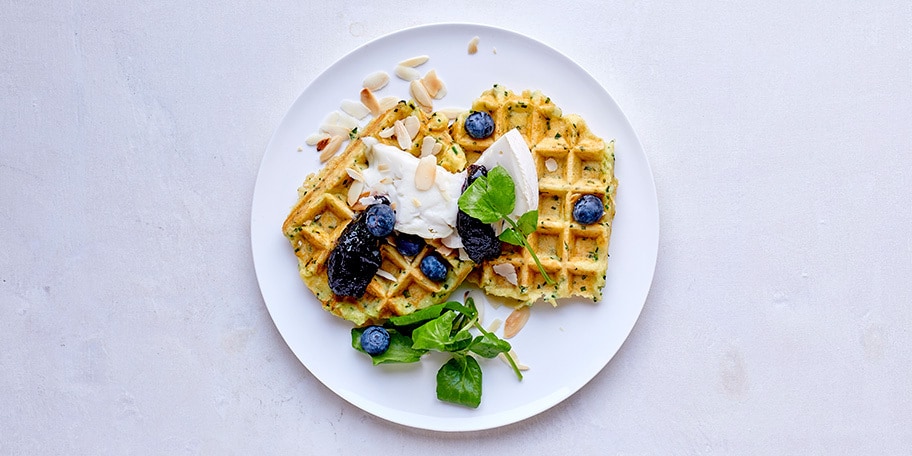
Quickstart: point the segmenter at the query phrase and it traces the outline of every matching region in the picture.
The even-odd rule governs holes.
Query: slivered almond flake
[[[416,168],[414,184],[415,183],[416,190],[423,191],[430,189],[433,185],[436,179],[436,158],[432,156],[427,156],[420,159]]]
[[[319,157],[321,162],[325,162],[331,158],[339,150],[341,145],[343,141],[348,136],[333,136],[332,138],[326,146],[322,151]]]
[[[550,158],[545,161],[545,165],[546,169],[550,172],[554,172],[558,169],[558,165],[557,161],[553,158]]]
[[[389,169],[389,165],[385,163],[381,163],[377,165],[377,167],[378,171],[383,172],[388,171]]]
[[[478,50],[478,44],[480,40],[479,36],[475,36],[469,41],[467,50],[470,55],[476,54]]]
[[[382,71],[377,71],[372,73],[365,77],[362,85],[363,87],[372,91],[377,91],[381,89],[387,85],[389,81],[389,76],[386,72]]]
[[[330,135],[323,132],[319,132],[321,133],[316,133],[312,134],[305,139],[305,143],[310,146],[315,146],[321,141],[325,139],[329,140]]]
[[[396,277],[391,273],[387,271],[382,269],[378,269],[376,273],[376,275],[393,282],[397,282]]]
[[[400,149],[404,150],[408,150],[411,144],[411,139],[407,130],[402,120],[396,120],[394,124],[395,134]]]
[[[320,130],[332,136],[348,136],[351,130],[351,129],[345,127],[340,125],[321,125]]]
[[[510,263],[499,263],[492,267],[494,273],[503,277],[510,283],[514,286],[518,284],[516,270],[514,266]]]
[[[367,107],[372,115],[376,118],[381,112],[379,103],[374,95],[370,89],[365,88],[360,91],[360,99],[363,104]]]
[[[337,125],[338,123],[339,115],[340,115],[339,111],[332,111],[325,117],[322,123],[324,125]]]
[[[394,71],[397,77],[406,81],[411,81],[419,79],[421,76],[420,72],[414,68],[402,65],[397,65]]]
[[[488,325],[487,330],[489,332],[496,332],[500,327],[502,323],[502,319],[496,318]]]
[[[413,198],[412,202],[415,207],[421,207],[421,201],[417,198]]]
[[[341,103],[340,109],[345,113],[359,120],[360,120],[367,116],[371,112],[364,104],[359,101],[345,99]]]
[[[390,184],[392,183],[392,179],[389,177],[385,177],[379,180],[380,183],[385,185]],[[392,208],[392,203],[391,206]]]
[[[410,82],[409,90],[410,94],[424,111],[430,113],[433,106],[433,101],[422,83],[416,79]]]
[[[437,95],[440,90],[444,87],[443,81],[438,77],[435,70],[429,70],[426,74],[421,80],[422,83],[430,96],[434,98],[439,98]]]
[[[382,130],[378,133],[378,136],[382,138],[388,138],[392,137],[395,133],[395,129],[394,125],[389,127]]]
[[[344,112],[340,112],[337,120],[336,125],[342,126],[350,131],[351,130],[358,127],[359,125],[358,119]]]
[[[316,147],[317,151],[321,151],[325,149],[329,143],[332,138],[328,133],[325,137],[316,143]]]
[[[429,155],[433,155],[433,150],[437,144],[436,139],[430,136],[425,136],[422,142],[420,157],[424,157]]]
[[[442,149],[442,144],[436,142],[432,150],[431,154],[437,156]]]
[[[419,66],[423,64],[429,60],[429,56],[425,55],[421,55],[406,59],[398,63],[398,65],[409,67],[415,67]]]
[[[420,129],[421,123],[419,119],[413,115],[407,117],[402,121],[408,133],[410,140],[414,139]]]
[[[448,247],[444,246],[442,246],[437,248],[437,252],[442,255],[444,256],[448,256],[452,253],[452,249]]]
[[[363,182],[364,178],[362,174],[359,170],[352,168],[348,167],[350,168],[346,168],[346,172],[352,179],[356,181]]]
[[[506,319],[504,327],[504,338],[507,339],[514,337],[524,326],[528,320],[530,315],[530,307],[521,307],[514,310]]]
[[[388,96],[380,99],[379,102],[380,111],[384,112],[395,107],[400,100],[398,97],[392,96]]]
[[[354,206],[358,201],[362,193],[364,187],[364,183],[356,180],[352,184],[349,188],[347,196],[347,202],[349,206]]]
[[[460,248],[459,251],[459,257],[460,261],[467,261],[470,259],[471,259],[467,253],[463,248]]]

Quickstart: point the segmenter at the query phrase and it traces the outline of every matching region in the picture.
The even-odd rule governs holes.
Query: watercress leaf
[[[486,195],[493,209],[501,215],[500,219],[507,216],[513,211],[515,204],[515,186],[514,181],[503,166],[498,165],[488,172],[487,178],[488,190]],[[494,222],[485,222],[489,224]]]
[[[492,333],[487,333],[483,335],[475,337],[469,349],[471,351],[485,358],[493,358],[502,353],[506,353],[510,351],[511,345],[506,341],[497,337],[497,336]]]
[[[481,177],[472,183],[461,196],[458,202],[459,208],[468,215],[479,220],[484,223],[493,223],[501,219],[501,216],[491,204],[486,192],[481,183]]]
[[[517,224],[521,233],[525,236],[527,236],[536,230],[538,225],[538,210],[531,210],[522,215],[518,220]]]
[[[422,325],[417,328],[412,332],[413,348],[430,350],[447,351],[446,346],[452,342],[451,332],[453,327],[453,322],[457,316],[456,312],[450,311],[446,311],[441,316]]]
[[[409,363],[418,362],[427,351],[412,348],[412,339],[394,329],[387,329],[390,335],[390,343],[389,347],[384,353],[371,357],[373,365],[392,363]],[[365,328],[353,328],[351,332],[352,338],[352,346],[358,351],[367,354],[360,345],[360,338]]]
[[[458,404],[477,409],[480,403],[482,394],[482,371],[477,361],[472,356],[456,355],[439,369],[437,376],[437,398],[442,401]]]
[[[524,245],[524,240],[523,236],[512,228],[507,228],[499,235],[499,239],[502,241],[513,245],[522,246]]]
[[[445,347],[447,352],[459,352],[467,349],[472,344],[473,340],[471,333],[468,332],[468,330],[461,330],[454,335],[451,342],[447,343]]]
[[[389,323],[390,323],[396,326],[406,326],[422,322],[431,320],[440,316],[441,312],[444,310],[446,303],[441,303],[414,312],[410,314],[400,316],[396,316],[389,319]]]

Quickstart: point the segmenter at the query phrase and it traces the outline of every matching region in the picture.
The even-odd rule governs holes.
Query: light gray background
[[[0,8],[0,454],[342,454],[390,452],[440,454],[907,454],[912,446],[912,394],[909,390],[912,313],[912,180],[912,6],[907,2],[583,2],[486,2],[467,7],[444,2],[177,2],[12,2]],[[444,21],[480,22],[522,32],[565,53],[593,74],[615,98],[638,132],[654,170],[662,224],[657,270],[650,295],[631,337],[608,367],[569,400],[532,419],[500,429],[466,434],[444,434],[405,428],[370,416],[333,395],[298,362],[274,328],[258,290],[249,246],[249,213],[258,165],[268,140],[296,96],[327,66],[364,42],[405,27]]]

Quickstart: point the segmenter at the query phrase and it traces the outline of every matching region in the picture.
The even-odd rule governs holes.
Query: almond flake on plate
[[[415,68],[402,65],[397,65],[394,71],[397,77],[406,81],[411,81],[419,79],[421,76],[420,72]]]
[[[395,276],[391,273],[387,271],[382,269],[378,269],[376,273],[376,275],[393,282],[397,281]]]
[[[433,100],[422,83],[418,80],[412,80],[410,83],[409,90],[410,94],[424,111],[430,113],[433,106]]]
[[[305,143],[310,146],[314,146],[318,144],[321,140],[330,138],[330,135],[324,132],[319,132],[321,133],[316,133],[312,134],[305,139]]]
[[[372,91],[377,91],[381,89],[387,85],[389,81],[389,76],[386,72],[382,71],[377,71],[372,73],[365,77],[362,85],[363,87]]]
[[[359,120],[364,119],[371,111],[359,101],[345,99],[342,102],[340,108],[343,112]]]
[[[380,107],[378,102],[376,98],[370,89],[365,88],[360,91],[360,99],[363,104],[367,107],[372,115],[376,117],[381,113]]]
[[[513,310],[506,320],[504,327],[504,338],[507,339],[514,337],[524,327],[528,320],[530,315],[530,308],[525,306]]]
[[[402,121],[408,133],[410,140],[415,138],[421,127],[421,122],[416,116],[412,115],[407,117]]]
[[[411,142],[408,131],[405,126],[402,120],[396,120],[394,123],[394,132],[399,146],[402,150],[406,151],[410,148]]]
[[[468,54],[472,55],[473,54],[477,53],[478,49],[478,44],[480,40],[479,36],[475,36],[469,41],[468,48]]]
[[[395,107],[401,99],[398,97],[392,96],[388,96],[382,98],[378,101],[380,110],[384,112]]]
[[[398,63],[398,65],[414,68],[423,64],[429,60],[429,56],[425,55],[421,55],[406,59]]]
[[[436,139],[430,136],[425,136],[422,142],[420,157],[424,157],[430,155],[434,155],[434,149],[437,144]]]
[[[332,138],[326,146],[322,151],[319,157],[320,161],[324,162],[328,160],[339,150],[341,145],[343,141],[348,136],[333,136]]]

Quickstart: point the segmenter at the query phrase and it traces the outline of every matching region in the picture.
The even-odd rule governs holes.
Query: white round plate
[[[339,60],[314,80],[292,105],[266,149],[258,175],[252,205],[251,238],[254,263],[263,299],[280,334],[307,369],[332,391],[363,410],[390,421],[418,428],[445,431],[466,431],[493,428],[526,419],[561,402],[593,378],[617,352],[639,317],[652,281],[657,254],[659,222],[655,187],[645,153],[626,117],[607,92],[588,73],[564,55],[524,35],[488,26],[461,24],[437,24],[404,30],[369,42]],[[392,75],[389,85],[378,92],[378,97],[393,95],[409,99],[407,84],[393,75],[397,62],[418,55],[428,55],[431,59],[418,69],[423,73],[434,68],[447,87],[448,94],[434,106],[468,108],[476,97],[496,83],[515,91],[538,88],[566,112],[580,114],[599,137],[616,140],[617,211],[610,243],[610,257],[604,299],[599,303],[571,299],[556,308],[546,304],[535,304],[528,324],[511,342],[521,362],[531,368],[519,382],[509,367],[498,359],[480,360],[484,374],[482,403],[476,410],[438,401],[435,392],[436,371],[447,358],[433,353],[416,364],[372,366],[368,358],[350,347],[350,323],[326,313],[298,276],[296,256],[280,229],[306,175],[319,169],[318,154],[304,139],[318,129],[326,115],[339,108],[342,99],[358,100],[363,77],[380,69]],[[487,308],[484,323],[507,316],[507,307]],[[469,55],[466,48],[474,35],[480,38],[477,54]],[[486,300],[479,291],[475,291],[476,302]],[[460,290],[452,298],[462,299]]]

